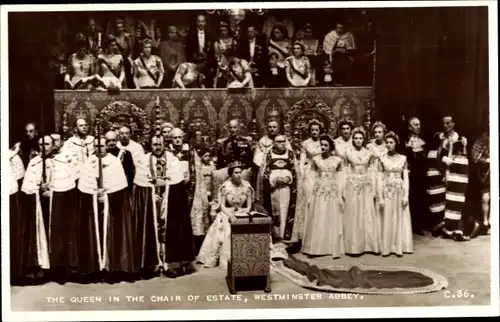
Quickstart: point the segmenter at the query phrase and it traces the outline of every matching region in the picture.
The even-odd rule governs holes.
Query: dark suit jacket
[[[198,29],[194,27],[188,34],[186,38],[186,57],[188,62],[195,62],[195,57],[199,52],[199,48]],[[213,49],[214,43],[214,38],[205,28],[205,39],[204,50],[207,55],[207,58],[211,58],[213,55],[214,47]]]
[[[256,47],[254,53],[254,62],[258,65],[266,65],[268,62],[268,50],[267,41],[265,35],[260,35],[256,37]],[[248,39],[245,36],[239,43],[237,50],[239,58],[246,60],[250,62],[251,57],[250,56],[250,47]]]
[[[205,60],[205,65],[202,71],[205,77],[205,84],[204,84],[206,88],[213,88],[213,81],[216,64],[214,53],[214,38],[210,32],[209,33],[205,27],[205,42],[204,49],[206,56]],[[192,29],[187,36],[186,41],[186,58],[188,62],[195,62],[195,58],[199,53],[199,48],[198,31],[195,27],[193,31]]]
[[[260,87],[264,85],[264,81],[267,76],[268,64],[269,66],[268,57],[268,51],[267,40],[265,35],[257,35],[256,40],[253,61],[254,64],[250,67],[255,68],[259,71],[253,74],[254,83],[255,87]],[[237,51],[237,57],[243,59],[250,63],[251,59],[250,52],[250,46],[249,41],[247,37],[243,37],[238,44]]]
[[[218,140],[217,162],[216,166],[218,170],[228,166],[231,163],[235,161],[239,161],[243,163],[243,167],[247,168],[251,166],[253,162],[253,156],[251,142],[251,138],[242,136],[238,136],[234,138],[226,138]]]

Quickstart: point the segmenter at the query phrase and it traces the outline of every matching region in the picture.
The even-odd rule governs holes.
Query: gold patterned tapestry
[[[146,141],[153,134],[156,118],[156,106],[159,101],[160,122],[167,121],[182,128],[192,137],[201,135],[211,143],[227,134],[227,124],[230,119],[237,119],[241,121],[243,133],[259,137],[265,133],[267,122],[272,119],[278,119],[285,132],[299,142],[306,134],[307,123],[312,119],[316,119],[323,123],[329,134],[335,135],[338,120],[347,116],[360,125],[365,121],[365,114],[371,103],[372,87],[346,87],[344,88],[311,88],[255,89],[244,92],[233,92],[223,89],[193,89],[123,90],[115,95],[105,92],[56,90],[54,94],[55,102],[55,118],[56,130],[68,131],[76,118],[83,117],[92,125],[99,114],[103,130],[115,128],[122,124],[131,125],[133,137],[139,141]]]

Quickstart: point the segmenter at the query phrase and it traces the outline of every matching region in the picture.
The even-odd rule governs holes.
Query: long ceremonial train
[[[230,119],[237,119],[241,121],[243,133],[255,139],[264,134],[267,122],[272,119],[279,119],[284,131],[297,144],[307,137],[307,125],[310,120],[315,119],[321,122],[330,135],[335,136],[338,121],[343,118],[349,118],[359,125],[369,126],[373,104],[373,87],[338,87],[334,88],[268,88],[234,91],[226,89],[166,89],[122,90],[116,93],[84,90],[78,91],[54,90],[56,131],[70,136],[72,124],[76,118],[85,118],[92,126],[98,118],[103,129],[111,129],[127,123],[131,128],[133,139],[143,143],[147,142],[159,124],[168,122],[183,129],[187,135],[188,140],[202,140],[209,146],[214,146],[217,139],[227,135],[227,124]]]

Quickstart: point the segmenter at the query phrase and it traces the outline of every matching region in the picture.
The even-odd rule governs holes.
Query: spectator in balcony
[[[143,17],[147,19],[142,19],[138,20],[136,27],[137,31],[139,31],[139,40],[147,39],[147,38],[151,39],[152,45],[152,51],[155,55],[159,47],[161,42],[161,32],[157,23],[156,19],[148,19],[145,17]]]
[[[196,21],[196,27],[190,30],[186,38],[186,54],[188,62],[204,62],[205,69],[205,87],[212,87],[212,83],[214,78],[213,72],[214,68],[213,45],[214,41],[212,36],[208,31],[206,27],[206,17],[202,14],[198,14]]]
[[[164,74],[164,69],[163,64],[161,60],[158,56],[152,54],[152,48],[153,44],[151,39],[144,39],[142,43],[142,52],[139,56],[134,62],[134,80],[135,88],[139,89],[150,88],[159,88],[163,80]]]
[[[188,62],[183,63],[179,65],[175,74],[172,87],[185,89],[186,88],[205,88],[205,60],[199,56],[194,63]]]
[[[227,9],[228,20],[230,27],[231,33],[234,35],[240,27],[241,23],[245,20],[247,10],[243,9],[229,9],[228,11]]]
[[[55,34],[54,40],[51,45],[51,62],[50,64],[52,72],[55,78],[56,89],[64,89],[65,85],[64,79],[66,74],[68,57],[67,48],[64,38],[62,29],[58,27],[55,30],[54,36]]]
[[[239,45],[241,41],[241,28],[240,24],[236,24],[230,28],[230,31],[232,35],[233,40],[232,43],[232,48],[237,48]]]
[[[277,11],[269,16],[267,20],[263,23],[263,33],[268,37],[266,38],[271,38],[273,33],[274,33],[274,29],[276,25],[280,25],[284,26],[283,34],[285,38],[292,39],[295,33],[295,29],[293,21],[288,17],[284,16],[283,11]]]
[[[264,34],[258,34],[255,25],[249,24],[246,29],[246,35],[243,35],[242,39],[239,43],[237,50],[238,50],[238,57],[247,61],[250,66],[255,87],[260,87],[264,86],[266,71],[268,63],[267,42]]]
[[[356,40],[357,52],[355,64],[357,83],[356,85],[372,85],[373,81],[373,66],[376,49],[377,27],[373,24],[373,20],[369,15],[367,10],[361,10],[359,17],[359,26],[353,33]]]
[[[178,31],[176,26],[168,26],[168,38],[160,42],[160,56],[164,64],[165,70],[165,74],[164,81],[162,87],[167,88],[172,87],[172,81],[179,66],[186,61],[185,52],[185,47],[184,43],[180,40]]]
[[[272,34],[269,40],[268,46],[268,50],[270,55],[275,54],[277,55],[278,59],[276,63],[278,69],[285,69],[285,59],[290,55],[291,43],[289,39],[285,37],[285,30],[284,26],[280,25],[276,25],[273,29]]]
[[[125,72],[123,56],[119,52],[116,38],[108,38],[108,43],[106,47],[106,52],[98,54],[97,65],[97,71],[100,82],[101,87],[106,89],[113,88],[122,88],[125,78]]]
[[[316,77],[316,86],[321,87],[328,87],[333,86],[333,76],[332,78],[333,72],[332,65],[328,58],[327,59],[323,61],[322,68],[318,70]]]
[[[91,89],[96,69],[96,62],[93,56],[89,54],[87,40],[84,35],[80,33],[77,36],[77,52],[69,56],[67,69],[65,77],[65,84],[68,89]]]
[[[285,62],[286,64],[286,74],[288,82],[291,87],[304,87],[308,86],[311,80],[312,75],[310,62],[308,58],[304,55],[305,49],[304,45],[301,42],[297,41],[293,44],[293,56],[288,57]]]
[[[309,60],[311,65],[311,78],[310,85],[316,85],[316,79],[317,69],[320,64],[320,57],[324,54],[320,45],[320,41],[314,37],[313,29],[312,24],[308,23],[304,26],[303,30],[303,37],[296,39],[303,44],[305,50],[304,53]]]
[[[113,31],[109,34],[108,38],[115,38],[116,40],[117,46],[124,60],[124,65],[126,81],[126,88],[134,88],[133,75],[133,67],[134,63],[132,57],[133,47],[133,43],[132,36],[126,32],[125,25],[125,20],[120,17],[115,20],[115,27]]]
[[[266,87],[271,88],[276,88],[287,87],[288,82],[287,79],[286,72],[284,68],[279,68],[279,56],[275,53],[271,53],[269,56],[269,66],[267,72],[266,83]]]
[[[345,30],[344,24],[338,22],[335,29],[326,35],[323,44],[324,51],[331,59],[334,75],[334,83],[340,85],[345,85],[349,84],[351,76],[351,71],[354,60],[353,54],[356,49],[355,39],[351,32]]]
[[[225,70],[227,82],[227,88],[253,88],[254,86],[250,65],[246,60],[237,58],[236,55],[236,50],[232,49],[225,53],[229,62],[226,70]]]
[[[225,88],[227,84],[227,79],[224,78],[229,62],[226,52],[232,48],[233,42],[233,37],[231,37],[229,30],[229,24],[223,20],[219,25],[218,30],[218,36],[214,44],[214,52],[218,67],[214,83],[214,87]]]
[[[90,53],[95,54],[96,54],[99,47],[100,46],[99,41],[102,41],[103,33],[101,28],[94,17],[90,17],[88,20],[88,24],[85,33],[86,38],[87,36],[88,45]]]

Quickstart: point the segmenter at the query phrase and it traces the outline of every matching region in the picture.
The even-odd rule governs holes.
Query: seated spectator
[[[354,57],[353,55],[356,48],[354,37],[351,32],[345,31],[343,23],[337,23],[336,29],[326,35],[323,44],[324,51],[331,59],[334,75],[334,84],[346,85],[350,82],[352,66],[354,61]]]
[[[288,82],[291,87],[305,87],[309,85],[312,76],[311,67],[309,60],[304,54],[305,50],[304,46],[301,42],[297,41],[293,45],[293,56],[288,57],[285,62],[286,62],[286,74]]]
[[[68,89],[91,89],[96,67],[96,62],[93,56],[88,51],[88,45],[87,40],[83,34],[77,34],[77,52],[73,54],[69,57],[66,75],[65,76],[65,84]]]

